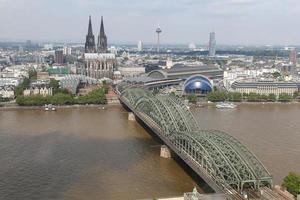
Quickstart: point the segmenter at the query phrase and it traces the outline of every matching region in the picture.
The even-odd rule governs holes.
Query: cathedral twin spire
[[[95,38],[93,34],[91,18],[91,16],[89,16],[88,34],[87,34],[86,38],[85,49],[85,53],[106,53],[107,51],[107,39],[104,28],[103,17],[101,17],[100,33],[99,33],[97,46],[97,50],[96,52]]]

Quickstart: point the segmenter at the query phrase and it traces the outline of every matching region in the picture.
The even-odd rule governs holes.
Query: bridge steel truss
[[[141,88],[132,88],[121,90],[120,100],[129,108],[156,133],[159,135],[162,140],[194,170],[217,192],[223,192],[227,193],[237,192],[241,192],[245,187],[249,188],[257,189],[263,186],[273,187],[272,177],[264,166],[254,154],[236,139],[225,132],[214,130],[201,130],[198,125],[192,114],[180,99],[174,96],[159,94],[155,95],[148,91]]]

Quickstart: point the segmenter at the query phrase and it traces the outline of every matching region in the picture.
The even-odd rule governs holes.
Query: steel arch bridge
[[[235,192],[239,193],[246,188],[258,189],[263,186],[267,186],[272,187],[272,177],[264,166],[254,154],[236,139],[225,132],[214,130],[201,130],[198,125],[192,114],[180,99],[174,96],[158,94],[156,95],[142,88],[127,88],[120,91],[120,101],[124,104],[138,117],[144,122],[179,156],[193,169],[217,192],[231,193]]]

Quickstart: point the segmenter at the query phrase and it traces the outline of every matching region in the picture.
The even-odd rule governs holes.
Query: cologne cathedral
[[[95,37],[93,33],[92,26],[91,15],[89,18],[88,32],[86,36],[85,48],[84,61],[84,69],[80,71],[82,74],[93,78],[100,79],[105,77],[106,78],[111,78],[112,80],[114,70],[116,65],[116,61],[115,54],[109,53],[108,54],[107,45],[107,37],[105,33],[103,19],[103,17],[101,17],[100,33],[99,31],[97,46],[96,45],[95,41]]]

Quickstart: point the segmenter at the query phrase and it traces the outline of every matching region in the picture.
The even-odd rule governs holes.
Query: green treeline
[[[282,186],[288,190],[286,191],[288,191],[296,197],[298,195],[300,195],[300,174],[294,173],[295,172],[291,172],[284,178]]]
[[[15,89],[15,96],[18,96],[16,97],[23,95],[23,92],[25,89],[30,87],[30,79],[26,78],[25,78],[22,83],[18,85]]]
[[[298,93],[293,94],[295,95],[291,95],[284,93],[280,94],[278,97],[274,94],[265,95],[261,95],[256,93],[250,93],[248,94],[244,93],[244,94],[237,92],[236,92],[215,91],[208,94],[207,95],[207,100],[210,101],[215,102],[226,101],[239,102],[243,101],[254,102],[273,102],[277,101],[284,102],[289,102],[293,100],[293,99],[297,99],[299,95]]]
[[[40,95],[24,96],[18,96],[16,100],[17,104],[21,106],[42,106],[46,104],[61,105],[85,104],[105,104],[106,102],[105,90],[106,89],[102,88],[93,91],[88,94],[84,96],[75,97],[70,94],[64,93],[57,93],[52,96],[48,96],[44,97]]]

